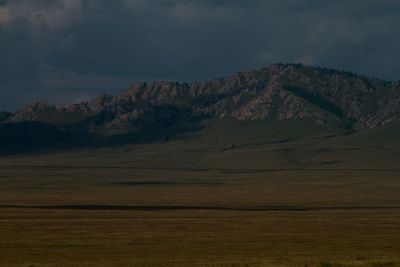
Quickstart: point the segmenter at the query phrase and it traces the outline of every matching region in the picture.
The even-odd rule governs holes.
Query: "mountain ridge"
[[[400,84],[395,82],[389,82],[347,72],[295,64],[274,64],[262,69],[235,73],[225,78],[190,83],[184,83],[169,81],[157,81],[141,83],[133,83],[127,90],[115,95],[102,95],[85,102],[62,106],[51,105],[46,103],[35,102],[13,113],[0,113],[0,124],[6,124],[10,132],[10,125],[27,122],[39,122],[50,125],[63,132],[90,135],[111,135],[125,133],[156,126],[167,127],[187,121],[214,118],[231,118],[244,121],[308,119],[319,125],[339,124],[344,128],[357,131],[377,127],[388,124],[400,122]]]

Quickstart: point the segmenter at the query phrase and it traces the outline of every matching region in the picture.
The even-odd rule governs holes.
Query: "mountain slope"
[[[37,121],[24,121],[26,122],[12,123],[6,123],[0,124],[0,152],[2,148],[3,149],[8,148],[17,149],[15,148],[21,149],[27,146],[38,146],[42,145],[61,141],[65,139],[68,135],[68,134],[49,124]]]
[[[86,142],[73,146],[69,145],[66,149],[53,149],[45,151],[47,153],[34,153],[5,156],[0,157],[0,166],[58,166],[63,167],[76,166],[84,168],[110,168],[119,167],[123,168],[174,169],[185,170],[194,169],[203,170],[251,172],[287,169],[345,170],[349,169],[366,170],[398,170],[400,159],[400,124],[390,124],[380,127],[357,132],[350,132],[339,125],[316,125],[310,120],[298,120],[274,121],[270,120],[254,121],[242,121],[226,118],[205,120],[200,123],[199,127],[180,129],[176,126],[159,129],[148,129],[121,136],[106,137],[99,137],[91,144]]]
[[[210,119],[232,118],[241,121],[275,120],[279,121],[290,120],[309,120],[318,125],[338,125],[343,129],[360,130],[377,127],[388,124],[400,122],[400,88],[399,84],[369,78],[351,73],[294,64],[275,64],[259,70],[236,73],[226,78],[189,84],[167,81],[159,81],[132,85],[125,91],[117,95],[104,95],[87,102],[64,106],[56,106],[43,103],[34,103],[14,113],[0,116],[0,123],[16,123],[38,121],[55,127],[61,131],[86,135],[114,135],[153,129],[162,130],[177,125],[191,124],[195,121]]]

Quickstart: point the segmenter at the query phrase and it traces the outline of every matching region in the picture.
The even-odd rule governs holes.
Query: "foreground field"
[[[120,168],[70,168],[38,167],[1,167],[0,208],[0,266],[349,266],[400,266],[400,194],[399,171],[393,170],[275,170],[251,172],[232,172],[221,170],[159,170]]]
[[[3,209],[0,224],[1,247],[0,252],[2,266],[201,266],[306,266],[331,266],[328,264],[341,264],[367,266],[398,266],[400,262],[398,238],[400,233],[400,216],[398,211],[373,210],[365,211],[344,211],[278,212],[214,211],[167,211],[59,210]]]

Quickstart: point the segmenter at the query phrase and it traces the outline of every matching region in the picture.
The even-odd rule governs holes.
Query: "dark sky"
[[[104,92],[115,92],[128,87],[131,82],[158,79],[190,81],[225,76],[231,72],[257,68],[278,62],[294,62],[348,70],[390,80],[400,80],[400,0],[241,0],[88,0],[0,0],[0,110],[13,110],[29,102],[37,100],[59,103],[76,102]]]

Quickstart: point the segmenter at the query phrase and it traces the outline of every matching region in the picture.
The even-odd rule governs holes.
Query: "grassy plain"
[[[210,123],[200,131],[175,136],[145,144],[79,148],[67,150],[4,155],[0,159],[0,266],[400,266],[400,143],[398,126],[393,126],[352,134],[338,128],[316,127],[301,123],[248,123],[240,124],[224,121],[217,124]]]

